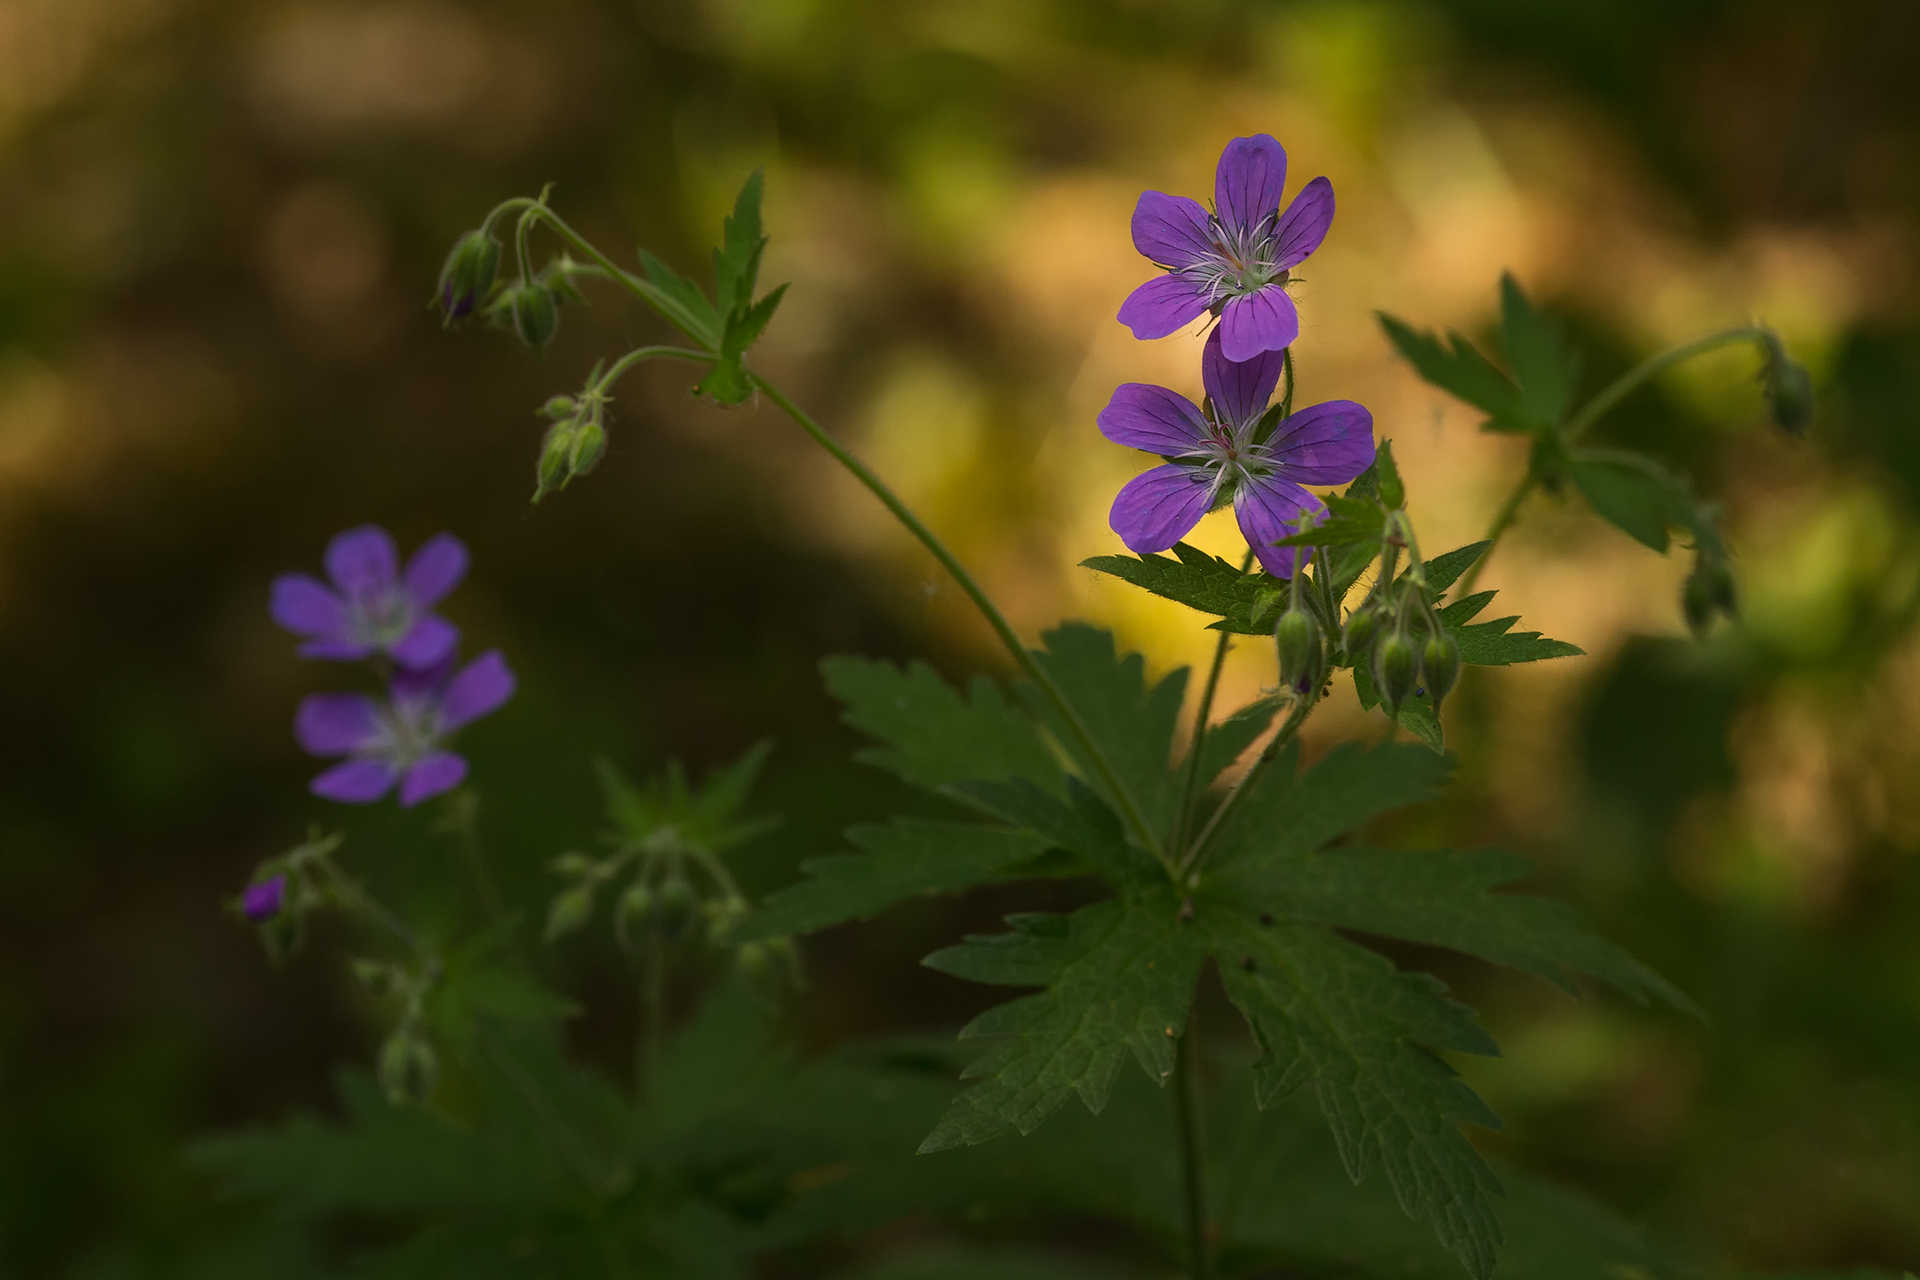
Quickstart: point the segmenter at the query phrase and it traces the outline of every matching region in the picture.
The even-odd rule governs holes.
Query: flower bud
[[[288,877],[283,873],[248,886],[242,896],[242,911],[249,921],[256,924],[263,924],[278,916],[285,904]]]
[[[1461,670],[1462,658],[1459,644],[1451,633],[1443,627],[1425,641],[1421,658],[1421,666],[1428,695],[1436,708],[1457,682]]]
[[[1702,555],[1696,562],[1683,587],[1681,604],[1686,622],[1696,640],[1704,640],[1716,618],[1723,615],[1730,618],[1737,616],[1737,591],[1730,567],[1719,558]]]
[[[1326,661],[1320,626],[1311,613],[1303,608],[1293,608],[1282,614],[1274,629],[1281,682],[1303,695],[1317,689],[1324,676]]]
[[[513,288],[510,304],[513,327],[524,342],[539,351],[552,339],[557,328],[558,315],[554,297],[546,287],[536,282],[523,282]]]
[[[751,982],[764,982],[772,973],[773,958],[765,945],[758,942],[746,942],[736,949],[736,964],[741,973]]]
[[[1369,650],[1379,630],[1382,618],[1382,612],[1369,601],[1349,615],[1343,629],[1342,642],[1348,664],[1357,664],[1367,658]]]
[[[1805,367],[1789,357],[1777,335],[1769,333],[1767,337],[1768,356],[1762,377],[1774,423],[1795,437],[1802,435],[1812,420],[1814,405],[1814,395],[1810,376]]]
[[[438,1075],[437,1055],[416,1024],[408,1020],[386,1040],[379,1057],[378,1076],[390,1102],[398,1106],[408,1102],[424,1103],[431,1094]]]
[[[576,886],[559,893],[551,903],[545,929],[545,940],[551,942],[581,926],[592,912],[592,897],[590,891],[583,886]]]
[[[652,890],[644,880],[636,878],[624,891],[616,904],[615,915],[615,929],[619,937],[625,942],[636,926],[645,926],[649,920],[655,905],[655,898]]]
[[[578,403],[572,396],[561,394],[551,397],[538,412],[553,421],[561,421],[572,418],[578,410]]]
[[[1415,689],[1419,672],[1414,644],[1403,629],[1396,629],[1375,647],[1373,659],[1373,675],[1378,692],[1390,715],[1397,715],[1400,707]]]
[[[588,419],[577,424],[568,456],[568,479],[579,476],[592,470],[604,453],[606,442],[605,430],[598,420]]]
[[[485,299],[494,282],[500,253],[500,243],[487,233],[477,229],[463,234],[450,251],[443,265],[437,292],[437,301],[448,324],[465,318]]]
[[[676,871],[663,880],[659,895],[659,906],[661,921],[666,932],[671,936],[678,936],[683,933],[692,916],[696,903],[696,895],[692,885],[684,875]]]

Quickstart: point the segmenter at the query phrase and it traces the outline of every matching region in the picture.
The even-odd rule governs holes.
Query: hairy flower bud
[[[264,924],[279,915],[285,904],[288,877],[283,873],[248,886],[242,896],[242,911],[249,921],[256,924]]]
[[[1681,603],[1684,617],[1690,631],[1697,640],[1704,639],[1718,616],[1733,617],[1737,615],[1737,591],[1730,567],[1720,558],[1701,555],[1683,586]]]
[[[1463,664],[1460,646],[1451,633],[1443,627],[1426,640],[1421,657],[1421,667],[1428,695],[1436,708],[1457,682]]]
[[[1414,644],[1404,629],[1396,629],[1375,647],[1373,659],[1373,675],[1378,692],[1390,715],[1397,715],[1400,707],[1413,692],[1418,680],[1418,662]]]
[[[1383,613],[1369,601],[1349,615],[1343,628],[1342,641],[1348,664],[1357,664],[1367,659],[1372,644],[1379,631]]]
[[[510,302],[512,324],[521,339],[537,351],[542,350],[553,337],[557,328],[558,314],[554,296],[545,286],[537,282],[523,282],[513,287]]]
[[[1767,333],[1767,357],[1762,377],[1774,423],[1795,437],[1802,435],[1812,420],[1814,405],[1814,395],[1810,376],[1805,367],[1791,358],[1777,335]]]
[[[500,253],[500,244],[487,232],[476,229],[463,234],[449,252],[440,275],[436,299],[448,324],[465,318],[485,299],[494,282]]]
[[[563,891],[554,898],[550,906],[545,929],[545,940],[550,942],[578,928],[586,921],[592,910],[592,895],[585,886],[577,886]]]
[[[574,433],[568,457],[568,468],[569,478],[580,476],[592,470],[605,452],[606,436],[604,428],[598,420],[589,419],[579,423]]]
[[[559,394],[550,398],[540,409],[539,413],[553,421],[563,421],[574,417],[580,406],[573,396]]]
[[[1325,673],[1326,661],[1320,626],[1311,613],[1305,609],[1293,608],[1282,614],[1274,630],[1282,683],[1300,693],[1305,694],[1317,689]]]

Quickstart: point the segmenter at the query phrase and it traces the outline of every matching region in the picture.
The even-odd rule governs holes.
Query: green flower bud
[[[597,421],[592,419],[579,423],[573,437],[568,459],[569,478],[580,476],[592,470],[605,452],[606,436],[603,426]]]
[[[1354,665],[1366,660],[1371,646],[1379,631],[1383,614],[1370,600],[1349,615],[1343,629],[1342,642],[1348,664]]]
[[[379,1055],[378,1076],[390,1102],[398,1106],[409,1102],[424,1103],[432,1093],[438,1074],[437,1054],[416,1024],[410,1020],[404,1023],[386,1040]]]
[[[648,923],[655,905],[655,896],[651,888],[641,878],[636,878],[625,889],[616,903],[614,921],[616,933],[623,943],[627,941],[636,927],[643,927]]]
[[[1422,650],[1421,665],[1429,697],[1436,708],[1456,684],[1461,670],[1462,658],[1458,641],[1443,627],[1428,639]]]
[[[1319,623],[1306,609],[1294,608],[1282,614],[1274,629],[1281,682],[1303,695],[1317,689],[1325,673],[1325,653]]]
[[[567,889],[556,896],[551,903],[545,929],[545,940],[551,942],[581,926],[592,912],[592,896],[590,890],[582,885]]]
[[[1812,420],[1814,405],[1814,395],[1810,376],[1806,368],[1789,357],[1777,335],[1769,333],[1767,337],[1768,356],[1762,377],[1773,420],[1783,429],[1794,436],[1802,435]]]
[[[1376,646],[1373,657],[1373,675],[1377,690],[1390,715],[1397,715],[1399,708],[1413,692],[1418,680],[1418,663],[1414,644],[1403,629],[1397,629]]]
[[[736,964],[741,973],[751,982],[759,983],[767,980],[772,974],[773,958],[767,947],[759,942],[746,942],[736,949]]]
[[[675,871],[661,883],[658,899],[659,918],[664,931],[670,936],[678,937],[685,932],[693,916],[698,900],[692,884],[682,873]]]
[[[591,874],[598,866],[597,861],[588,855],[577,852],[569,852],[559,856],[550,864],[553,871],[561,875],[578,878]]]
[[[553,421],[563,421],[574,417],[578,410],[578,402],[571,396],[562,394],[551,397],[538,412]]]
[[[1737,592],[1731,569],[1723,560],[1703,555],[1696,562],[1683,587],[1681,604],[1686,623],[1696,640],[1704,640],[1718,616],[1737,617]]]
[[[524,342],[539,351],[552,339],[557,328],[558,314],[553,294],[544,286],[534,282],[523,282],[513,288],[510,304],[513,327]]]
[[[436,299],[449,325],[468,316],[484,301],[494,282],[500,253],[500,243],[489,234],[477,229],[463,234],[449,252],[440,275]]]

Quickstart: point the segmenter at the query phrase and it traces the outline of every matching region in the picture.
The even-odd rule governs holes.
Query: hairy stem
[[[1752,342],[1765,350],[1770,333],[1759,326],[1736,326],[1653,355],[1623,374],[1596,395],[1559,430],[1562,443],[1571,446],[1628,395],[1664,371],[1690,359],[1739,342]],[[1454,595],[1456,599],[1469,595],[1500,540],[1514,522],[1521,505],[1540,480],[1531,465],[1500,510],[1484,538],[1489,544],[1463,576]]]
[[[1167,863],[1167,856],[1136,802],[1079,714],[1055,681],[1019,638],[1006,618],[956,557],[879,477],[764,377],[750,372],[750,380],[879,500],[899,522],[911,532],[955,580],[990,625],[1023,672],[1055,708],[1074,739],[1114,799],[1135,839],[1157,858]]]
[[[1212,709],[1226,654],[1230,646],[1231,633],[1222,630],[1219,636],[1209,672],[1198,707],[1189,752],[1188,764],[1171,845],[1174,850],[1182,849],[1190,825],[1200,783],[1201,758],[1209,728]],[[1243,577],[1248,573],[1255,559],[1255,552],[1250,548],[1243,559],[1240,571]]]
[[[1214,812],[1179,864],[1177,880],[1182,883],[1197,872],[1212,839],[1228,817],[1251,791],[1285,746],[1296,734],[1312,710],[1316,698],[1312,694],[1299,698],[1286,720],[1245,776]]]
[[[1191,1280],[1211,1280],[1212,1270],[1206,1218],[1206,1197],[1204,1181],[1204,1153],[1198,1115],[1197,1088],[1198,1061],[1197,1016],[1190,1013],[1187,1028],[1179,1043],[1173,1089],[1177,1136],[1180,1148],[1184,1212]]]

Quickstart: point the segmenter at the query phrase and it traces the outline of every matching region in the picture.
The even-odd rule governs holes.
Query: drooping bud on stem
[[[1346,661],[1350,664],[1357,664],[1368,659],[1369,651],[1381,625],[1382,613],[1373,599],[1369,598],[1348,616],[1342,634],[1342,640]]]
[[[494,283],[500,252],[500,243],[487,231],[476,229],[465,233],[454,244],[443,264],[435,299],[449,325],[471,314],[486,298]]]
[[[1814,405],[1814,395],[1810,376],[1805,367],[1791,358],[1777,335],[1770,332],[1766,335],[1767,357],[1762,377],[1773,420],[1788,433],[1797,437],[1803,434],[1812,420]]]
[[[1295,606],[1284,612],[1276,625],[1275,636],[1281,682],[1304,696],[1313,692],[1324,678],[1326,661],[1320,625],[1310,611],[1299,606],[1297,601]]]
[[[558,314],[554,297],[547,287],[537,282],[523,281],[512,288],[509,304],[513,327],[521,339],[537,351],[543,350],[557,330]]]
[[[1460,646],[1451,633],[1443,626],[1428,638],[1422,650],[1421,666],[1427,692],[1436,709],[1458,680],[1462,662]]]
[[[1682,609],[1688,628],[1697,640],[1705,638],[1718,616],[1735,617],[1738,611],[1737,589],[1730,567],[1723,558],[1702,552],[1685,582],[1682,592]]]
[[[1390,716],[1397,716],[1400,707],[1412,694],[1418,682],[1418,659],[1414,644],[1403,626],[1397,626],[1375,649],[1372,673],[1380,696]]]

